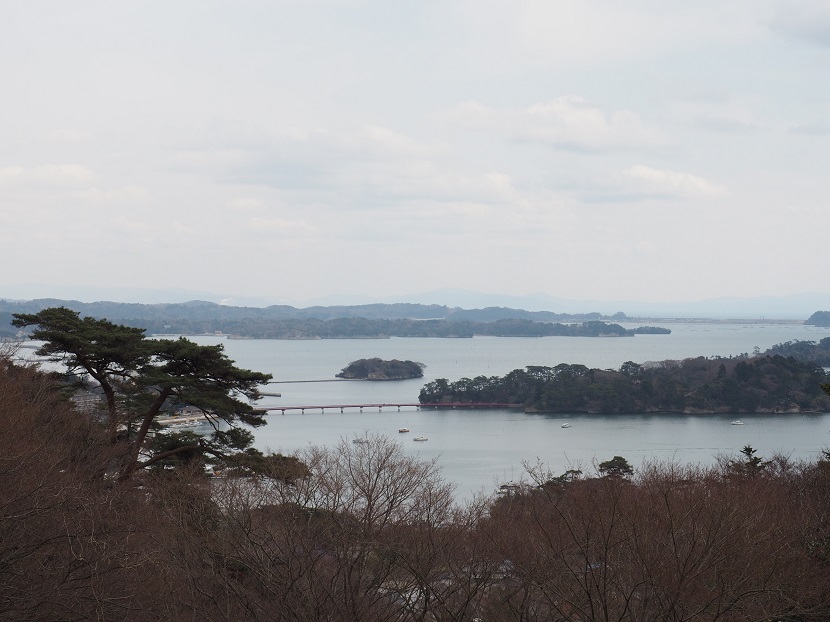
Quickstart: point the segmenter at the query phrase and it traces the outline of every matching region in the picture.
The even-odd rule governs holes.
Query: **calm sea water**
[[[673,460],[686,463],[711,463],[720,455],[735,455],[748,443],[766,457],[777,451],[799,458],[812,458],[830,444],[830,415],[742,415],[743,426],[730,425],[737,416],[631,415],[535,415],[506,410],[465,410],[435,411],[406,408],[322,413],[318,411],[268,415],[268,425],[256,431],[256,443],[259,448],[290,453],[311,445],[328,445],[369,432],[393,436],[410,453],[437,460],[446,479],[456,484],[459,498],[469,497],[477,491],[490,492],[501,482],[521,479],[524,463],[541,461],[557,474],[573,467],[592,472],[593,464],[621,454],[636,466],[651,460]],[[278,340],[227,340],[221,337],[195,337],[197,343],[224,343],[227,355],[243,367],[272,374],[277,382],[268,389],[282,397],[265,397],[258,405],[271,406],[416,402],[421,386],[434,379],[501,375],[524,366],[575,363],[603,369],[617,369],[624,361],[645,362],[696,356],[735,355],[792,340],[818,340],[830,335],[830,330],[794,324],[735,324],[669,323],[672,335],[641,335],[631,338],[588,338],[566,337],[528,338],[419,339],[282,341]],[[330,379],[353,360],[373,357],[418,361],[426,365],[424,379],[393,382],[294,382]],[[413,435],[427,435],[428,442],[412,442]],[[411,429],[409,436],[397,433],[400,426]],[[560,427],[567,420],[571,428]]]

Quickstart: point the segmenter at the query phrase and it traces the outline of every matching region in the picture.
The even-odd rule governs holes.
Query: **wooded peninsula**
[[[828,384],[828,373],[822,368],[830,363],[830,337],[817,342],[808,341],[789,342],[774,346],[762,354],[744,354],[733,357],[701,357],[641,364],[628,361],[617,370],[590,369],[584,365],[562,364],[553,367],[533,366],[515,370],[502,377],[463,378],[455,382],[439,379],[424,386],[419,395],[420,403],[453,402],[494,402],[523,404],[527,412],[572,413],[634,413],[667,412],[686,413],[829,412],[830,399],[821,386]]]

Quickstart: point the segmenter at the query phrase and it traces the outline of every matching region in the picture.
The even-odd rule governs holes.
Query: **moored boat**
[[[427,437],[423,436],[418,436],[413,438],[414,441],[427,441],[428,439]]]

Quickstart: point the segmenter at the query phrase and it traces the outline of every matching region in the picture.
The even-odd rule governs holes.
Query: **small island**
[[[390,360],[383,360],[379,358],[361,359],[352,362],[339,373],[335,377],[346,379],[361,379],[377,381],[382,380],[399,380],[419,378],[423,377],[424,364],[408,360],[402,361],[396,359]]]
[[[810,325],[820,327],[830,327],[830,311],[816,311],[804,322],[806,325]]]

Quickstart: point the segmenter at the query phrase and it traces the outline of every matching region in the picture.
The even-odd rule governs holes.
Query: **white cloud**
[[[51,137],[57,141],[72,144],[77,144],[85,142],[90,138],[88,134],[81,130],[73,128],[60,128],[53,131]]]
[[[800,125],[790,128],[790,133],[797,134],[815,136],[825,136],[830,134],[830,125],[820,124],[808,124],[804,125]]]
[[[754,132],[763,129],[751,121],[739,118],[707,114],[703,114],[692,120],[693,127],[709,131],[724,133],[741,133]]]
[[[757,39],[764,31],[762,23],[768,16],[767,1],[756,0],[749,5],[743,0],[699,0],[693,3],[666,2],[659,0],[631,0],[625,3],[606,0],[585,0],[553,3],[549,0],[518,0],[511,2],[496,0],[457,0],[457,15],[466,36],[466,57],[473,66],[486,65],[491,72],[503,73],[529,69],[557,70],[590,67],[647,58],[706,41],[708,45],[743,43]],[[480,63],[472,62],[473,57],[480,59]]]
[[[359,208],[374,207],[386,210],[418,196],[433,200],[439,198],[457,200],[503,201],[509,199],[514,191],[511,176],[503,171],[464,171],[450,146],[443,141],[418,138],[377,124],[369,124],[364,126],[338,129],[292,127],[280,133],[261,132],[257,143],[248,141],[247,137],[239,140],[226,131],[216,134],[207,129],[202,137],[191,137],[193,146],[176,151],[173,161],[176,167],[194,174],[207,174],[223,184],[233,186],[263,187],[289,194],[281,197],[281,204],[292,201],[305,204],[317,211],[325,206],[346,204]],[[258,199],[236,195],[226,205],[237,211],[261,209],[264,204]]]
[[[129,186],[107,189],[95,186],[92,186],[84,189],[74,194],[79,198],[92,204],[127,204],[134,205],[140,203],[148,198],[148,192],[146,188],[138,186]]]
[[[825,0],[780,0],[775,13],[770,22],[771,28],[790,37],[825,46],[830,48],[830,4]]]
[[[421,141],[386,127],[378,125],[367,125],[358,130],[332,136],[332,143],[337,146],[345,157],[396,158],[424,158],[443,157],[449,154],[450,150],[447,145],[436,142]]]
[[[625,109],[608,112],[586,102],[584,98],[576,96],[564,96],[543,104],[533,104],[520,119],[521,126],[517,129],[517,136],[523,139],[539,141],[558,148],[588,151],[647,149],[661,146],[665,142],[659,131],[643,124],[635,113]]]
[[[466,128],[484,130],[501,130],[505,129],[505,122],[507,115],[487,106],[480,102],[475,100],[468,100],[456,106],[452,109],[439,116]]]
[[[86,167],[78,164],[47,164],[33,167],[14,166],[0,167],[0,185],[40,186],[63,187],[68,186],[72,187],[90,184],[96,176]]]
[[[624,177],[633,182],[637,190],[645,194],[665,195],[683,198],[699,198],[723,196],[728,193],[725,187],[713,183],[701,177],[685,172],[658,169],[642,165],[636,165],[627,169],[624,173]]]
[[[337,170],[334,176],[328,180],[332,189],[342,192],[360,192],[365,199],[357,205],[368,208],[370,201],[382,209],[400,208],[405,209],[412,200],[463,202],[500,203],[515,199],[517,192],[509,175],[497,171],[466,173],[440,162],[393,162],[383,163],[364,163],[345,166]]]
[[[254,211],[261,211],[266,205],[258,199],[247,197],[238,197],[227,201],[226,205],[232,210],[241,212]]]
[[[667,143],[666,139],[658,129],[642,122],[636,113],[625,109],[607,111],[580,96],[566,95],[546,102],[533,104],[523,110],[496,110],[474,101],[461,104],[447,116],[463,126],[496,132],[511,140],[540,143],[557,149],[586,152],[619,151],[659,148]]]
[[[226,126],[219,128],[205,128],[201,134],[190,137],[191,145],[176,150],[173,162],[176,167],[196,173],[207,173],[226,183],[253,184],[297,190],[323,191],[332,186],[341,186],[346,177],[374,167],[383,170],[390,167],[413,168],[424,162],[445,158],[451,153],[449,147],[442,142],[421,140],[378,124],[370,124],[365,126],[329,129],[324,127],[310,128],[289,126],[276,133],[263,130],[256,132],[248,127],[239,135]],[[252,133],[258,134],[256,141],[249,138]],[[358,184],[360,180],[353,177],[353,183]]]
[[[304,238],[312,236],[319,232],[316,227],[307,222],[280,217],[256,217],[247,222],[247,228],[252,231],[260,233],[278,234],[283,237],[300,237]]]
[[[820,245],[830,211],[820,211],[827,195],[828,93],[826,42],[828,0],[703,0],[687,3],[658,0],[457,0],[402,4],[379,0],[255,0],[246,10],[220,2],[195,13],[189,3],[98,3],[81,0],[82,10],[61,2],[45,13],[34,3],[17,3],[11,18],[0,22],[0,68],[6,85],[0,133],[0,214],[4,261],[10,265],[37,245],[40,266],[14,278],[50,281],[63,257],[82,256],[102,282],[211,288],[222,282],[230,295],[272,288],[295,298],[347,289],[375,296],[476,280],[494,291],[609,292],[687,297],[690,281],[713,295],[734,285],[718,270],[690,279],[688,262],[667,260],[674,248],[693,253],[704,233],[725,244],[735,230],[750,231],[759,247],[773,245],[789,258]],[[624,254],[676,274],[658,294],[650,282],[606,272]],[[776,282],[750,274],[746,280],[766,290],[823,282],[820,263],[803,263]],[[424,265],[417,271],[401,265],[416,254]],[[711,233],[714,212],[725,225]],[[781,221],[787,219],[790,235],[780,235]]]

